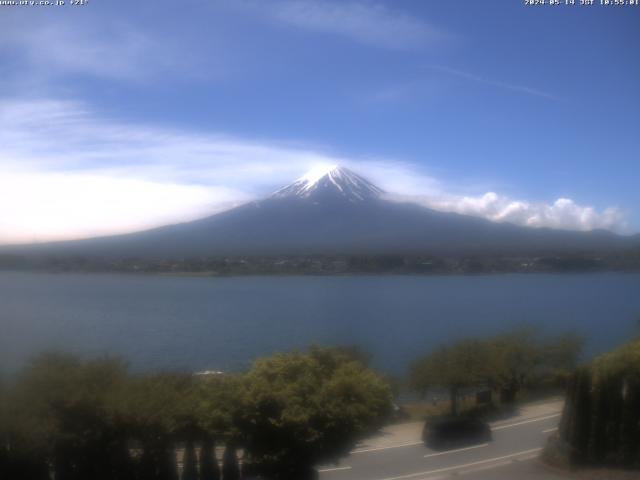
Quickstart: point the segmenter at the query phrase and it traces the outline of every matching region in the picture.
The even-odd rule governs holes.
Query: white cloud
[[[624,219],[616,208],[599,211],[564,198],[548,204],[519,201],[492,193],[475,196],[450,195],[455,186],[445,184],[414,165],[387,159],[357,158],[326,153],[321,149],[292,144],[243,139],[215,133],[197,132],[121,122],[99,116],[80,103],[44,99],[27,101],[0,101],[0,228],[0,243],[35,241],[81,237],[136,230],[200,217],[267,194],[299,177],[314,166],[332,164],[348,166],[368,177],[388,192],[409,195],[401,198],[436,209],[484,217],[496,221],[507,221],[523,225],[586,230],[596,228],[624,229]]]
[[[21,16],[22,12],[0,22],[0,27],[5,34],[0,45],[0,53],[6,60],[10,59],[14,78],[5,76],[4,82],[10,81],[23,88],[27,85],[36,83],[45,88],[49,80],[70,75],[85,75],[113,80],[141,80],[161,72],[175,71],[186,65],[188,55],[177,51],[175,46],[138,27],[134,28],[125,22],[106,20],[85,11],[82,16],[74,15],[46,15],[39,11],[26,18]],[[65,89],[65,84],[55,83],[55,87]]]
[[[44,173],[27,171],[21,172],[0,173],[0,243],[37,242],[47,240],[56,240],[123,233],[153,227],[158,225],[176,223],[198,218],[233,205],[227,203],[231,197],[241,202],[242,195],[224,187],[210,187],[165,183],[95,174],[75,173]]]
[[[551,100],[558,100],[558,98],[546,92],[526,86],[513,84],[489,79],[478,75],[446,67],[433,65],[428,68],[461,78],[475,82],[482,83],[486,85],[519,93],[545,98]]]
[[[481,217],[497,222],[507,222],[530,227],[547,227],[559,229],[586,231],[596,229],[607,229],[621,232],[628,229],[622,212],[615,208],[607,208],[602,211],[598,211],[592,207],[575,204],[573,200],[566,198],[559,198],[550,204],[542,203],[535,203],[514,199],[492,192],[477,196],[459,196],[440,193],[436,195],[410,196],[391,195],[390,199],[398,201],[409,201],[437,210]]]
[[[289,25],[310,31],[341,35],[364,44],[394,49],[407,49],[431,44],[442,39],[444,34],[420,19],[376,2],[366,1],[340,1],[296,0],[277,3],[273,6],[272,14],[275,19]]]
[[[75,238],[134,230],[201,217],[267,193],[297,177],[313,166],[326,163],[347,163],[341,158],[294,146],[259,142],[219,135],[118,122],[97,116],[81,103],[55,100],[32,100],[28,101],[0,101],[0,121],[4,127],[0,131],[0,243],[38,241],[66,238]]]

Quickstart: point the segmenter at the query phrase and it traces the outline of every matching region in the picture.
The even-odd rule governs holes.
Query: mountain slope
[[[64,255],[69,254],[108,257],[132,256],[166,258],[225,255],[347,254],[378,253],[411,254],[531,254],[617,250],[640,244],[637,238],[619,236],[607,231],[577,232],[521,227],[505,223],[495,223],[479,218],[431,210],[414,204],[393,202],[384,199],[382,190],[348,169],[335,167],[327,171],[306,176],[266,198],[204,219],[131,234],[18,248],[11,251],[38,253],[45,255]]]

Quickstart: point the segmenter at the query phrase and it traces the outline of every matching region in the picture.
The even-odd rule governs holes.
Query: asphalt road
[[[430,450],[417,439],[403,444],[360,449],[353,452],[337,465],[327,465],[319,468],[320,480],[432,480],[454,476],[463,475],[470,480],[490,478],[495,479],[523,479],[552,478],[532,471],[528,464],[538,457],[547,438],[556,429],[560,416],[560,411],[530,418],[516,418],[491,424],[493,441],[464,448],[445,451]]]

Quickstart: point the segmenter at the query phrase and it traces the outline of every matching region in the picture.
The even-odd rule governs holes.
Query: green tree
[[[413,389],[424,395],[428,390],[439,387],[447,389],[450,394],[452,414],[458,414],[458,394],[463,388],[482,387],[500,391],[502,401],[506,403],[513,402],[521,389],[526,385],[532,385],[552,381],[559,383],[559,379],[564,382],[571,372],[577,367],[584,342],[581,336],[573,333],[566,333],[555,337],[543,338],[536,329],[525,327],[500,335],[484,339],[458,341],[448,346],[441,347],[414,362],[410,369],[409,380]]]
[[[459,412],[458,405],[458,397],[462,389],[486,384],[488,375],[488,352],[486,343],[475,340],[463,340],[446,347],[441,347],[414,362],[410,369],[410,385],[424,396],[433,387],[447,389],[450,396],[451,414],[456,416]]]
[[[543,338],[536,329],[525,327],[487,340],[488,350],[490,354],[488,362],[488,383],[500,390],[502,401],[508,403],[513,402],[517,394],[524,386],[559,378],[566,378],[577,367],[584,342],[582,337],[574,333],[564,333],[555,337]]]
[[[239,436],[234,423],[234,418],[240,406],[238,400],[240,393],[242,380],[240,376],[223,374],[225,375],[204,375],[198,377],[195,386],[195,412],[198,428],[209,438],[214,440],[233,441]]]
[[[548,368],[569,372],[573,371],[577,368],[580,361],[585,341],[584,337],[574,332],[566,332],[548,340],[542,344],[544,363]]]
[[[162,373],[131,378],[121,398],[120,412],[123,417],[123,422],[129,426],[131,437],[138,441],[142,447],[142,454],[140,460],[140,474],[143,479],[166,480],[178,479],[175,454],[176,444],[180,442],[192,443],[198,434],[197,399],[195,382],[191,375],[172,373]]]
[[[240,435],[235,425],[234,420],[240,407],[239,402],[241,379],[238,375],[204,375],[197,377],[196,396],[197,401],[196,412],[199,427],[202,433],[201,454],[200,458],[201,470],[201,480],[216,480],[220,478],[220,471],[215,454],[215,446],[217,441],[223,442],[228,445],[237,442]]]
[[[358,362],[364,367],[370,367],[372,358],[371,354],[362,348],[356,345],[343,345],[345,346],[325,347],[313,346],[309,349],[309,353],[320,363],[330,368],[335,368],[337,364],[352,361]]]
[[[517,394],[526,382],[540,366],[543,358],[541,350],[536,342],[537,330],[530,328],[522,328],[487,340],[490,354],[488,361],[489,381],[492,385],[500,390],[502,402],[509,403],[514,401]]]
[[[12,442],[19,448],[24,445],[23,450],[34,464],[53,464],[57,480],[88,478],[99,480],[112,478],[116,475],[125,479],[130,471],[130,461],[126,447],[126,438],[115,421],[112,408],[112,395],[126,379],[126,369],[120,361],[109,359],[83,361],[69,355],[55,354],[47,354],[36,357],[17,379],[9,407],[11,418]]]
[[[242,380],[241,407],[237,412],[236,421],[248,459],[261,473],[271,479],[314,478],[312,466],[317,463],[335,460],[349,451],[360,436],[376,428],[391,410],[391,395],[389,387],[378,375],[364,367],[362,363],[339,351],[315,347],[307,354],[299,353],[281,354],[258,360]]]

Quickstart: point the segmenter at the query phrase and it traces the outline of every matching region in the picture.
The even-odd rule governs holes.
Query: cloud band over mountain
[[[98,115],[82,103],[47,99],[0,101],[0,119],[5,127],[0,130],[0,243],[13,243],[84,237],[137,230],[197,218],[266,195],[320,164],[343,164],[368,177],[396,199],[418,203],[438,210],[455,212],[535,227],[587,230],[598,228],[626,231],[625,218],[617,208],[608,208],[600,211],[567,198],[544,202],[518,200],[493,192],[462,195],[450,193],[461,190],[456,185],[438,180],[412,164],[391,159],[344,156],[326,152],[325,148],[303,146],[291,143],[238,138],[215,133],[186,131],[162,126],[125,123]]]

